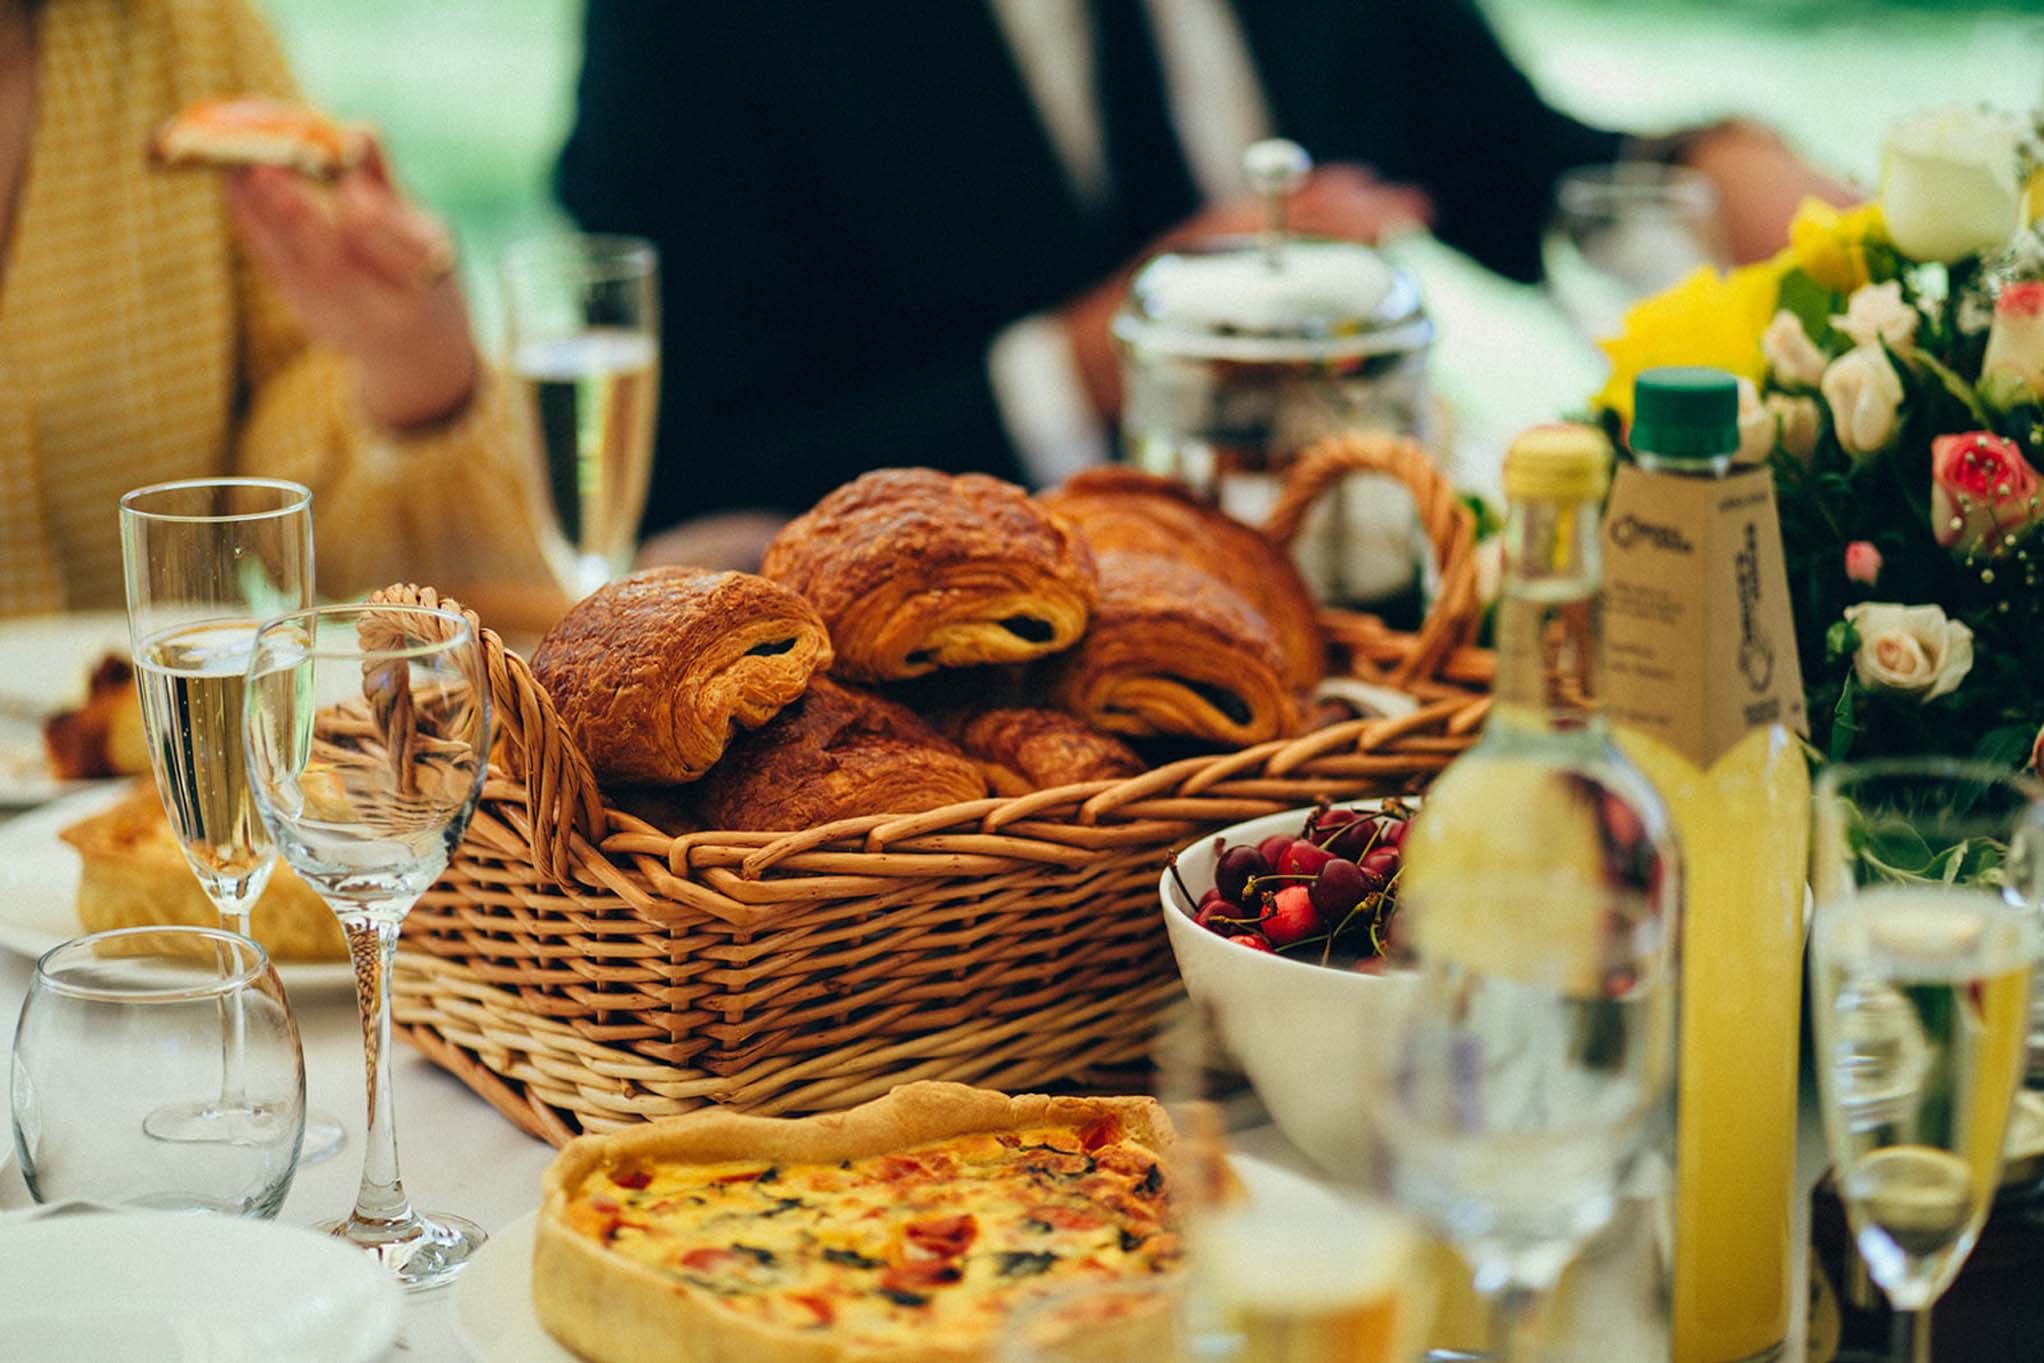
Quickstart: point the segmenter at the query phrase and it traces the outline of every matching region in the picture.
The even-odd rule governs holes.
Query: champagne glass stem
[[[413,1211],[403,1188],[399,1171],[390,1062],[391,1020],[390,982],[401,923],[398,917],[379,914],[348,914],[340,918],[350,948],[363,1024],[367,1100],[364,1166],[352,1221],[371,1225],[404,1223],[413,1220]]]
[[[222,1091],[219,1100],[220,1109],[234,1112],[247,1111],[246,1083],[245,1018],[241,994],[237,992],[220,1000],[223,1019]],[[219,894],[213,897],[223,930],[245,938],[250,937],[252,898]],[[224,947],[220,952],[224,970],[229,959]]]
[[[1931,1308],[1926,1306],[1912,1311],[1899,1311],[1895,1313],[1892,1353],[1899,1363],[1931,1363]]]
[[[1537,1289],[1520,1283],[1509,1283],[1489,1296],[1488,1303],[1490,1316],[1488,1354],[1491,1363],[1534,1363],[1541,1296]]]

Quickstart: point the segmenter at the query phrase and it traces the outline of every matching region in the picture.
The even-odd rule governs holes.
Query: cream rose
[[[1814,456],[1820,432],[1821,416],[1817,401],[1811,397],[1769,393],[1765,400],[1766,407],[1776,420],[1781,447],[1799,462],[1807,465]]]
[[[1762,352],[1777,382],[1815,388],[1821,381],[1827,364],[1827,356],[1810,338],[1798,317],[1787,309],[1778,310],[1761,339]]]
[[[2003,409],[2044,396],[2044,281],[2024,281],[2004,286],[1997,295],[1982,370],[1980,393],[1996,406]]]
[[[1954,691],[1969,672],[1973,662],[1973,636],[1967,625],[1949,619],[1937,605],[1906,606],[1895,603],[1867,602],[1848,607],[1844,613],[1861,640],[1853,664],[1861,686],[1914,695],[1925,702]]]
[[[1897,281],[1862,286],[1850,296],[1846,314],[1832,316],[1833,325],[1860,346],[1870,346],[1885,342],[1888,346],[1899,347],[1908,344],[1913,338],[1921,316],[1914,307],[1903,299],[1901,286]]]
[[[1734,463],[1740,465],[1756,465],[1765,463],[1774,450],[1778,439],[1779,429],[1775,416],[1761,398],[1756,387],[1750,379],[1740,376],[1737,380],[1739,409],[1737,421],[1739,447],[1734,456]]]
[[[2001,111],[1949,104],[1906,117],[1891,128],[1884,147],[1881,206],[1889,237],[1903,253],[1918,260],[1950,263],[2005,242],[2018,228],[2022,187],[2018,181],[2018,126],[2015,119]]]
[[[1885,352],[1879,346],[1860,346],[1833,361],[1824,373],[1820,388],[1832,414],[1834,429],[1842,446],[1856,459],[1882,450],[1896,434],[1900,404],[1905,396],[1900,379]]]

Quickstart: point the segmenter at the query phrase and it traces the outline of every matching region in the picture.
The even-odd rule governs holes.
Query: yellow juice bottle
[[[1779,1356],[1790,1310],[1798,1033],[1810,790],[1802,744],[1803,705],[1771,477],[1765,469],[1735,470],[1737,391],[1731,376],[1713,370],[1659,370],[1639,379],[1632,442],[1638,464],[1619,473],[1605,520],[1608,692],[1620,744],[1666,801],[1683,853],[1683,918],[1672,1329],[1673,1363],[1740,1363]]]

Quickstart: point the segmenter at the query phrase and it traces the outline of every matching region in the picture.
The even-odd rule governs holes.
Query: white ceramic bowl
[[[1286,1138],[1330,1172],[1350,1179],[1368,1175],[1369,1111],[1373,1082],[1409,994],[1409,981],[1395,975],[1368,975],[1241,947],[1196,924],[1169,868],[1159,877],[1164,920],[1179,970],[1193,1002],[1209,1011],[1224,1043]],[[1298,834],[1309,812],[1304,808],[1239,823],[1178,852],[1177,872],[1196,902],[1212,885],[1219,847],[1255,843],[1275,833]],[[1374,801],[1355,801],[1340,807],[1370,809]]]

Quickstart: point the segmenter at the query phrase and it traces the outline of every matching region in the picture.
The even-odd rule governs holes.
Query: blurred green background
[[[1983,5],[1971,0],[1483,0],[1501,35],[1549,98],[1593,122],[1651,132],[1738,111],[1771,122],[1822,167],[1869,186],[1876,178],[1880,129],[1901,112],[1953,99],[2019,107],[2044,104],[2044,3]],[[262,0],[311,98],[343,115],[382,127],[399,173],[413,191],[454,225],[463,243],[465,272],[482,336],[494,344],[497,310],[488,265],[504,242],[557,221],[547,177],[571,115],[578,63],[580,0]],[[1597,384],[1599,361],[1541,294],[1489,277],[1429,241],[1401,245],[1399,259],[1417,274],[1441,325],[1435,384],[1458,417],[1457,447],[1491,452],[1516,426],[1569,409]],[[1462,473],[1482,486],[1495,461],[1480,455]]]

